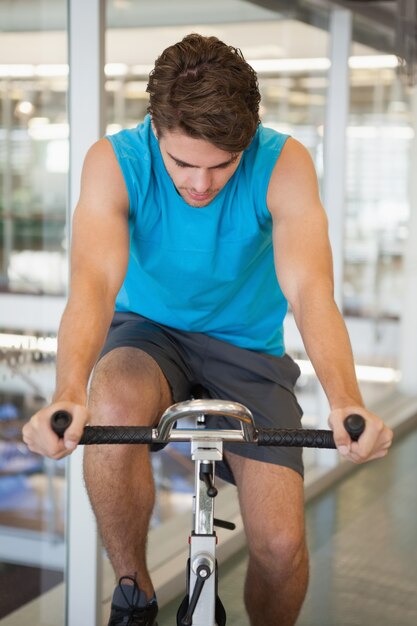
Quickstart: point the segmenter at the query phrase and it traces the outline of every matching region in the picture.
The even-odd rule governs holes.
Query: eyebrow
[[[183,166],[193,168],[198,168],[201,166],[199,166],[185,162],[180,159],[179,159],[167,151],[167,153],[175,162],[180,164]],[[233,155],[230,159],[214,166],[209,167],[208,169],[215,169],[224,167],[232,163],[237,159],[238,155]]]

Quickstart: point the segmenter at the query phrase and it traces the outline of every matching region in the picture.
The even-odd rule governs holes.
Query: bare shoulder
[[[106,138],[101,138],[93,144],[89,149],[86,156],[85,162],[90,164],[99,163],[106,163],[110,164],[112,163],[117,164],[117,160],[112,146],[110,140]]]
[[[267,204],[270,211],[273,215],[284,214],[287,208],[293,211],[312,204],[320,203],[317,178],[313,161],[306,147],[295,139],[290,137],[286,142],[272,172],[267,195]]]
[[[297,140],[291,137],[289,137],[285,143],[280,156],[276,163],[273,172],[273,178],[280,178],[284,177],[288,180],[288,177],[295,178],[299,176],[305,176],[314,173],[314,165],[309,152],[303,144]]]
[[[126,186],[121,169],[118,162],[112,146],[108,139],[102,138],[93,144],[87,152],[84,162],[81,181],[81,188],[80,203],[97,204],[115,207],[123,210],[127,210],[129,204]]]

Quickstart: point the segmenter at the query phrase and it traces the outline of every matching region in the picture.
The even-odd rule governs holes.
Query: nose
[[[212,175],[210,171],[202,168],[197,168],[193,173],[192,185],[193,189],[196,193],[200,193],[202,194],[210,190],[212,181]]]

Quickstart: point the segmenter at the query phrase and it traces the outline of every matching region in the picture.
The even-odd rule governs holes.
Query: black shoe
[[[119,606],[113,601],[111,608],[110,620],[107,626],[157,626],[156,618],[158,611],[158,606],[155,598],[143,606],[137,606],[137,601],[143,593],[139,589],[135,579],[128,576],[119,579],[119,588],[117,589],[118,597],[123,598],[125,606]],[[128,579],[133,582],[133,587],[130,600],[123,589],[122,585],[124,579]]]
[[[108,626],[157,626],[157,622],[155,621],[158,610],[156,602],[151,602],[145,607],[140,607],[142,608],[135,607],[124,609],[113,606],[112,607],[110,620]]]

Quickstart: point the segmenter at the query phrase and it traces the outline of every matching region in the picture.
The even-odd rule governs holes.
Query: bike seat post
[[[210,399],[210,395],[207,389],[201,385],[197,385],[192,388],[191,397],[193,399]],[[206,417],[204,413],[202,413],[196,416],[196,428],[205,428],[206,421]]]

